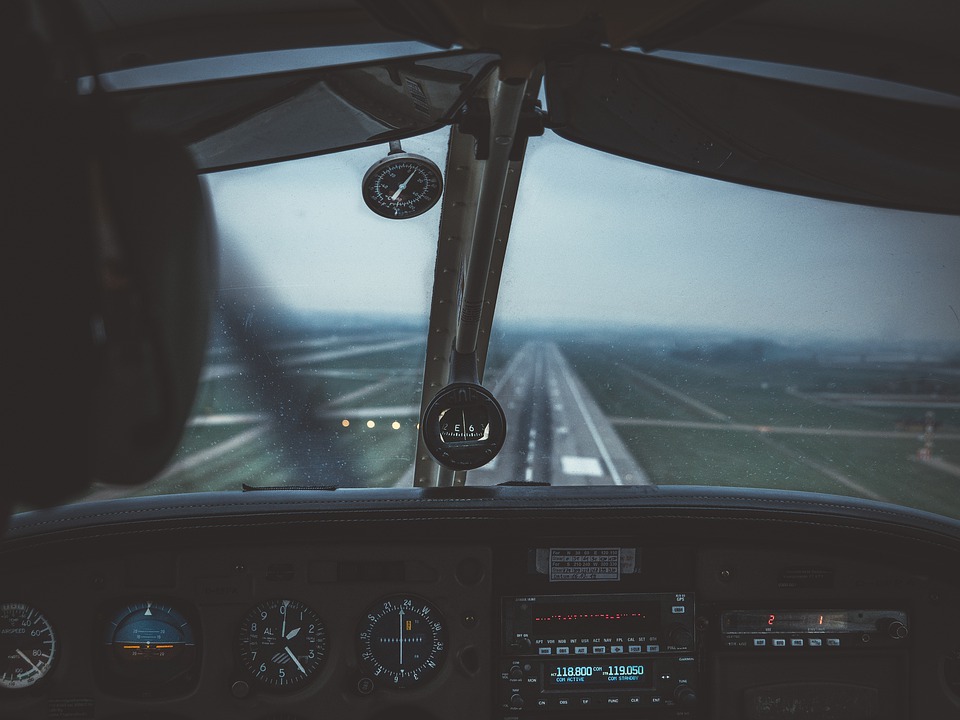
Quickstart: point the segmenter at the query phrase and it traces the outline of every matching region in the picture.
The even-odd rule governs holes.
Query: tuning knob
[[[674,699],[678,705],[688,707],[695,705],[697,702],[697,696],[695,691],[688,684],[679,684],[674,691]]]
[[[903,639],[907,637],[909,633],[908,627],[902,622],[893,618],[882,618],[877,622],[878,630],[885,632],[893,639]]]
[[[688,648],[692,646],[693,642],[693,636],[690,630],[683,625],[675,624],[668,629],[667,634],[667,639],[668,645],[678,648]]]

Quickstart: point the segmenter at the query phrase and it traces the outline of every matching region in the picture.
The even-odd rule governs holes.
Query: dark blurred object
[[[6,345],[11,361],[6,374],[10,441],[1,502],[51,506],[83,490],[94,480],[117,483],[142,483],[164,466],[175,449],[193,399],[205,346],[213,261],[206,205],[193,164],[183,148],[161,137],[135,134],[99,89],[82,98],[77,92],[77,79],[96,71],[78,19],[69,3],[13,0],[0,10],[0,51],[12,78],[6,101],[2,180],[8,279],[10,316]]]
[[[829,88],[674,61],[629,52],[588,50],[547,63],[546,89],[552,127],[563,138],[604,151],[680,171],[763,188],[842,201],[902,209],[955,214],[960,212],[960,142],[956,130],[960,125],[960,101],[931,104],[868,94],[865,90]]]

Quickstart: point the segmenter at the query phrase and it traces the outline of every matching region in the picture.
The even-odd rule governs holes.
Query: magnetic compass
[[[364,201],[371,210],[381,216],[390,219],[405,219],[415,217],[427,212],[439,201],[444,186],[439,167],[432,160],[419,155],[403,152],[399,147],[399,143],[391,143],[391,154],[372,165],[363,178],[362,189]]]

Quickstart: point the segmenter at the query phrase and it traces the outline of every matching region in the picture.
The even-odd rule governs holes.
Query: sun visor
[[[496,55],[458,51],[383,61],[373,64],[340,66],[118,91],[113,92],[136,128],[173,136],[188,147],[201,173],[306,157],[408,137],[435,130],[449,122],[477,85],[494,67]]]
[[[755,64],[738,71],[708,66],[701,57],[692,63],[626,51],[589,50],[547,62],[546,90],[551,126],[563,138],[604,151],[675,170],[778,191],[869,205],[951,214],[960,213],[957,169],[960,165],[960,99],[952,95],[833,73],[812,73],[806,68],[778,68],[776,73],[758,72]]]

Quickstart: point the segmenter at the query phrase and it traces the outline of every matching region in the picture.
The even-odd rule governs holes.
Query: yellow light
[[[347,419],[343,419],[341,423],[341,425],[345,428],[350,426],[350,421]]]
[[[399,422],[398,421],[394,421],[391,427],[395,430],[396,430],[400,429],[401,426]]]
[[[372,429],[373,428],[375,427],[375,422],[372,420],[368,420],[366,424],[367,427]]]

